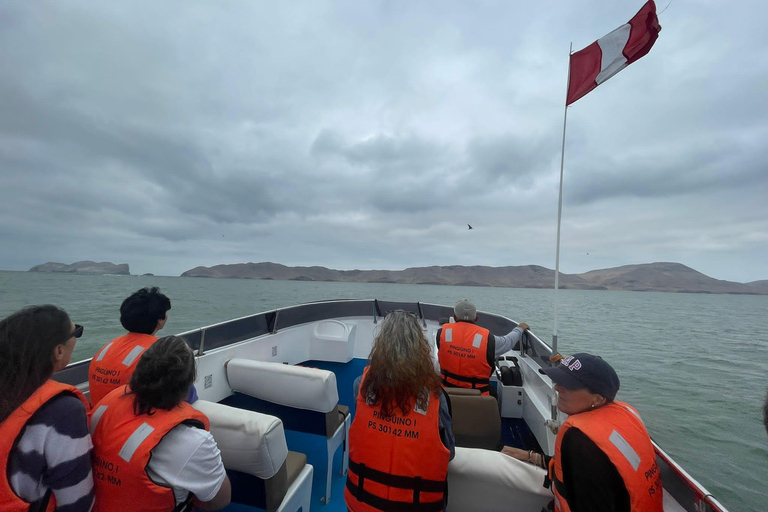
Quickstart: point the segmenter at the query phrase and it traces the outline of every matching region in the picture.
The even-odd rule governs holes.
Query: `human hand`
[[[525,331],[529,330],[529,327],[527,323],[522,322],[520,323],[519,323],[517,327],[521,328],[524,332]]]
[[[502,449],[501,453],[517,459],[524,462],[528,462],[529,452],[525,450],[520,449],[505,445]]]

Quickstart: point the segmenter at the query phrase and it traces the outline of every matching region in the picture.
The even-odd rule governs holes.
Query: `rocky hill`
[[[128,264],[115,264],[108,262],[79,261],[72,264],[67,264],[52,262],[46,263],[32,267],[29,272],[49,272],[62,273],[85,274],[93,275],[98,274],[123,275],[130,275]]]
[[[768,294],[768,280],[761,280],[759,281],[755,281],[747,283],[746,284],[750,287],[758,290],[764,293]]]
[[[579,275],[589,282],[600,285],[610,290],[650,291],[700,293],[754,294],[760,292],[746,284],[722,280],[717,280],[679,263],[664,263],[632,265],[592,271]]]
[[[421,284],[537,288],[552,288],[554,283],[554,270],[535,265],[498,267],[478,266],[437,266],[409,268],[397,271],[379,270],[335,270],[322,267],[291,267],[269,262],[198,267],[184,272],[182,277],[237,278],[312,281],[369,282],[407,284]],[[596,270],[581,274],[560,274],[560,287],[564,289],[651,291],[698,293],[768,294],[768,286],[761,287],[755,283],[768,283],[764,281],[746,284],[714,279],[679,263],[651,263]]]

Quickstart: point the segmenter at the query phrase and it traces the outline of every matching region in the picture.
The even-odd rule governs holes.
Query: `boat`
[[[388,312],[400,310],[416,314],[428,340],[434,341],[438,329],[452,317],[453,307],[417,302],[401,302],[370,299],[344,299],[308,303],[281,308],[234,319],[180,334],[196,353],[197,371],[195,385],[200,400],[193,405],[207,414],[233,485],[233,502],[225,510],[240,511],[261,509],[291,512],[345,512],[344,492],[348,463],[347,438],[354,409],[353,380],[361,375],[379,324]],[[483,446],[485,433],[500,428],[501,443],[553,455],[558,425],[567,417],[557,410],[553,382],[537,370],[551,365],[552,348],[529,330],[514,348],[500,357],[492,381],[498,388],[499,402],[490,397],[452,397],[457,453],[448,468],[448,509],[452,512],[477,512],[507,510],[538,512],[553,498],[551,492],[543,487],[544,470],[504,455],[495,446]],[[725,507],[654,442],[657,463],[663,481],[665,512],[726,512]],[[54,379],[74,385],[87,394],[89,359],[72,364],[54,375]],[[497,334],[506,334],[518,324],[500,315],[478,312],[478,324]],[[479,413],[477,398],[490,398],[494,406]],[[472,416],[470,423],[459,418],[468,411]]]

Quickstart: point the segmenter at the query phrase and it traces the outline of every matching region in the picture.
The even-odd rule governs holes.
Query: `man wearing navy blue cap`
[[[548,468],[555,498],[554,510],[558,512],[578,512],[587,511],[610,512],[662,512],[662,485],[652,443],[637,411],[627,404],[614,400],[621,384],[613,368],[600,357],[586,353],[578,353],[562,360],[559,366],[538,370],[551,379],[558,394],[558,409],[569,416],[559,428],[555,446],[555,455],[551,458],[539,454],[505,446],[502,451],[510,456]]]

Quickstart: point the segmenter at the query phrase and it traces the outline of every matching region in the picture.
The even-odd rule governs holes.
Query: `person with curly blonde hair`
[[[370,364],[355,384],[357,411],[350,430],[350,464],[345,493],[346,504],[352,512],[395,509],[404,506],[413,511],[436,512],[445,510],[448,461],[453,458],[455,441],[453,436],[448,401],[441,387],[441,380],[434,367],[429,344],[416,317],[409,312],[395,311],[386,316],[376,337],[370,355]]]

